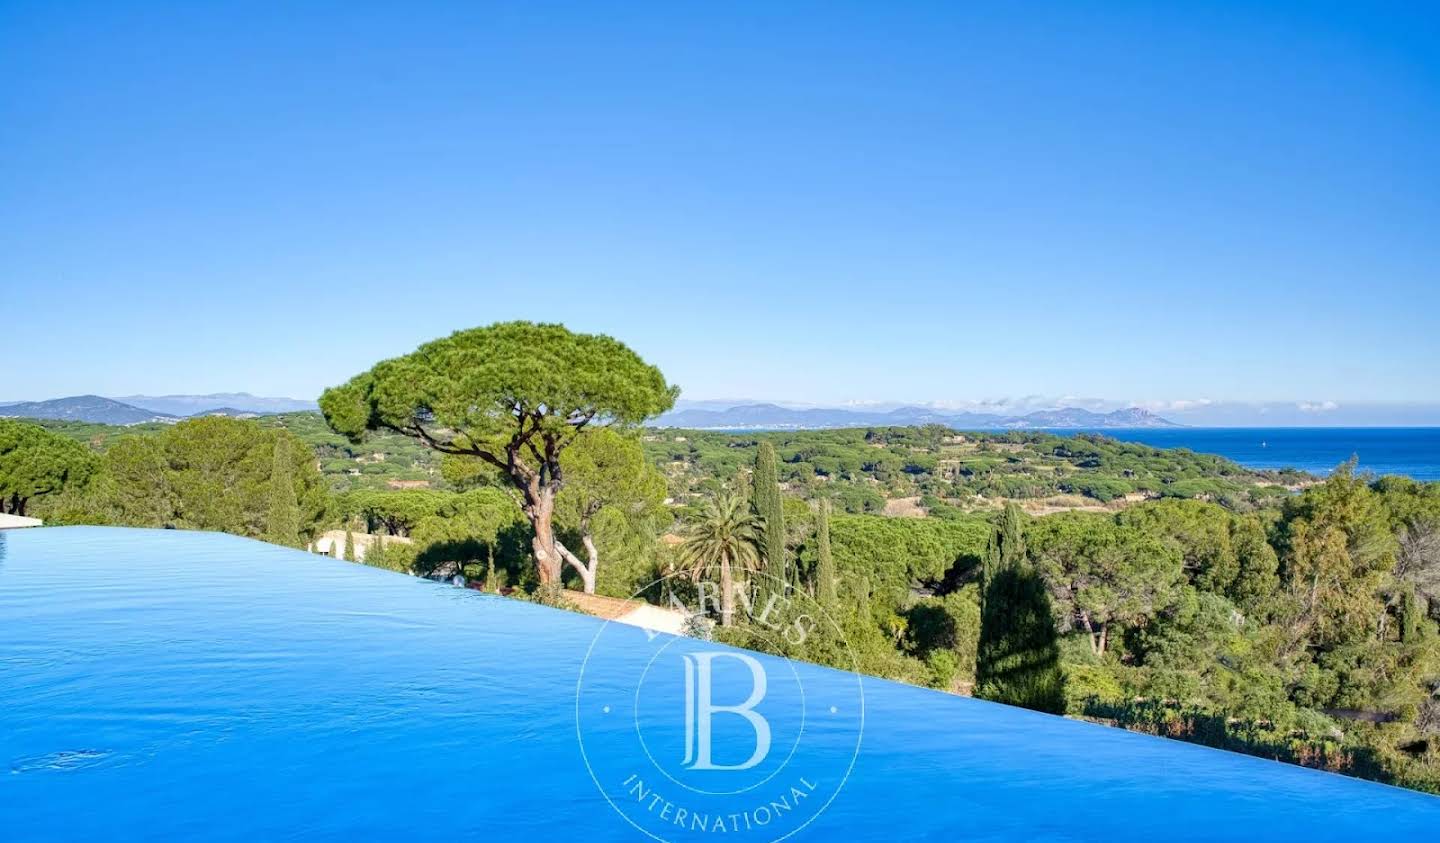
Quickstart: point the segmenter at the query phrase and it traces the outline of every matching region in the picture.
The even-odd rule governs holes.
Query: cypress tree
[[[353,533],[347,528],[345,535],[344,556],[344,560],[353,562],[356,561],[355,545]]]
[[[1000,530],[992,529],[987,540],[987,544],[982,562],[980,590],[980,599],[982,611],[986,602],[986,586],[993,581],[1001,568]]]
[[[293,460],[288,436],[282,433],[277,436],[274,444],[267,502],[266,539],[272,543],[294,547],[300,547],[300,511],[295,489]]]
[[[771,594],[783,594],[785,585],[788,581],[788,569],[785,552],[785,530],[782,501],[779,487],[777,459],[775,449],[769,441],[761,441],[758,446],[753,480],[753,502],[756,513],[762,521],[762,555],[764,562],[757,595],[756,611],[763,612]]]
[[[1046,586],[1026,555],[1020,509],[1010,503],[1003,514],[1000,525],[993,530],[982,565],[981,602],[981,626],[976,665],[976,697],[1051,713],[1064,713],[1063,674],[1060,667],[1058,641]]]
[[[1002,513],[1000,532],[1000,563],[1002,567],[1012,567],[1020,565],[1028,558],[1024,539],[1022,515],[1019,506],[1013,503],[1008,503]]]
[[[836,585],[837,574],[830,544],[830,503],[828,499],[820,499],[817,516],[817,559],[815,571],[815,592],[817,601],[827,612],[832,612],[837,608],[838,600]]]

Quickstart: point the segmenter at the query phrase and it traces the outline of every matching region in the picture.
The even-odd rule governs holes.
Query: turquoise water
[[[1201,453],[1219,454],[1249,467],[1268,469],[1293,468],[1324,475],[1353,455],[1359,457],[1359,470],[1382,474],[1400,474],[1419,480],[1440,480],[1440,428],[1186,428],[1107,429],[1094,432],[1122,440],[1137,442],[1161,448],[1183,447]]]
[[[593,619],[223,535],[100,528],[48,528],[0,533],[0,836],[7,840],[112,840],[647,839],[609,803],[627,798],[622,773],[639,771],[670,796],[690,784],[651,774],[635,750],[637,732],[660,764],[679,757],[671,704],[683,696],[678,672],[654,681],[664,654],[715,651],[715,645],[604,625]],[[763,658],[765,670],[803,687],[803,705],[774,679],[776,708],[766,711],[787,768],[755,767],[757,791],[722,797],[740,810],[783,780],[805,780],[837,795],[792,840],[1321,840],[1422,839],[1440,825],[1440,798],[877,680],[863,682],[863,729],[856,752],[857,687],[854,675]],[[723,838],[765,841],[801,825],[798,812]],[[676,841],[715,838],[669,825],[649,827]],[[717,673],[722,692],[737,677]]]

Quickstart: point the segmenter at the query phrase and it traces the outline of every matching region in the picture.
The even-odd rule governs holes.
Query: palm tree
[[[698,518],[692,525],[679,551],[680,572],[687,573],[695,583],[718,573],[721,595],[722,626],[733,626],[735,592],[733,579],[737,569],[747,573],[755,571],[759,565],[760,555],[757,549],[760,533],[760,523],[751,511],[747,500],[728,492],[721,492],[705,504]]]

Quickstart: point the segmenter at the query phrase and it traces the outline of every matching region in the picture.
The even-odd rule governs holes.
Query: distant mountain
[[[117,399],[91,395],[77,396],[39,401],[0,404],[0,417],[11,417],[78,421],[117,425],[130,425],[148,422],[175,422],[184,418],[219,415],[240,418],[296,411],[313,411],[319,408],[314,402],[285,398],[258,397],[245,393],[219,393],[211,395],[129,396]]]
[[[903,406],[890,409],[787,407],[769,403],[741,403],[728,407],[719,402],[707,402],[698,406],[692,404],[659,416],[651,425],[700,429],[817,429],[851,427],[939,424],[958,429],[1135,428],[1180,426],[1140,407],[1101,413],[1075,408],[1044,410],[1017,416],[945,410],[921,406]],[[117,425],[129,425],[150,422],[175,422],[184,418],[217,415],[246,418],[275,413],[317,410],[315,403],[285,398],[265,398],[242,393],[223,393],[211,395],[130,396],[122,400],[90,395],[0,405],[0,417],[70,420]]]
[[[311,410],[319,409],[316,402],[283,397],[264,397],[241,392],[198,395],[183,394],[159,396],[134,395],[130,396],[119,396],[115,400],[154,412],[180,416],[190,416],[200,414],[215,414],[219,410],[226,410],[228,414],[240,413],[269,414]]]
[[[1019,416],[966,412],[950,412],[928,407],[906,406],[888,410],[861,410],[841,408],[789,408],[767,403],[749,403],[718,409],[688,407],[663,414],[651,423],[656,426],[702,429],[814,429],[868,426],[907,426],[925,424],[940,424],[959,429],[1006,429],[1084,428],[1089,429],[1180,426],[1146,410],[1132,407],[1103,414],[1076,408],[1038,411]]]
[[[179,417],[165,413],[160,413],[111,399],[93,395],[85,395],[34,402],[23,402],[0,405],[0,417],[66,420],[117,425],[130,425],[148,422],[178,422]]]
[[[1076,408],[1067,408],[1058,410],[1038,411],[1002,422],[1002,427],[1029,428],[1131,428],[1180,426],[1149,411],[1138,408],[1119,409],[1105,414]]]
[[[212,416],[221,416],[244,419],[255,418],[267,414],[230,407],[221,407],[213,409],[199,412],[190,416],[190,418],[196,418]]]

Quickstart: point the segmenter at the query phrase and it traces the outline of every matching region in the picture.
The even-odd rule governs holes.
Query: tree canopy
[[[36,425],[0,418],[0,512],[23,516],[31,499],[60,492],[65,489],[83,486],[88,483],[96,468],[96,460],[84,446]]]
[[[246,421],[217,416],[183,421],[158,434],[123,438],[104,455],[105,486],[99,504],[110,519],[123,524],[222,531],[297,545],[314,536],[321,527],[329,505],[329,497],[309,449],[284,430],[267,430]]]
[[[573,333],[561,325],[511,322],[461,331],[423,345],[411,354],[381,362],[345,384],[323,392],[320,407],[332,429],[356,440],[368,431],[387,430],[411,436],[440,453],[477,458],[501,472],[522,494],[522,508],[535,531],[533,546],[542,584],[559,587],[563,560],[553,534],[554,499],[563,484],[562,452],[593,424],[628,427],[671,408],[678,392],[660,372],[623,344],[609,336]]]
[[[637,438],[628,432],[605,427],[586,431],[562,454],[561,465],[565,482],[556,502],[558,524],[578,537],[585,556],[583,560],[567,546],[556,544],[562,556],[581,577],[584,591],[595,592],[602,550],[613,550],[630,535],[647,535],[653,531],[647,528],[667,518],[664,513],[666,486],[664,478],[647,460]]]

